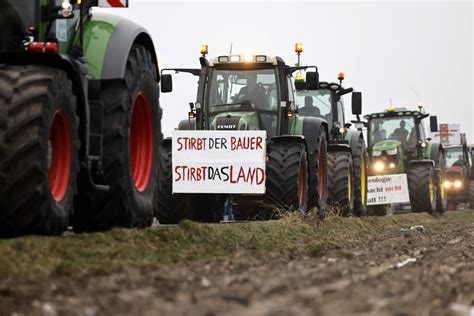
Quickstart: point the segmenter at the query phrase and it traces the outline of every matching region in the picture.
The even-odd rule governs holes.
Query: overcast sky
[[[209,46],[209,57],[228,53],[232,41],[234,53],[255,53],[281,56],[287,63],[295,63],[294,43],[300,41],[304,43],[303,63],[319,66],[321,80],[335,80],[339,71],[346,73],[345,86],[351,86],[363,93],[363,113],[381,111],[387,107],[391,98],[394,106],[415,107],[418,99],[413,90],[417,92],[429,113],[437,114],[439,123],[459,123],[468,134],[469,142],[474,143],[474,99],[473,76],[474,28],[473,24],[474,8],[472,1],[457,2],[453,1],[439,2],[299,2],[295,1],[259,2],[223,2],[130,0],[130,8],[122,10],[111,9],[106,11],[121,14],[145,26],[151,33],[157,49],[160,68],[177,67],[199,67],[199,45],[206,42]],[[161,104],[164,110],[163,131],[168,136],[181,119],[186,118],[188,103],[195,100],[197,79],[191,75],[182,74],[173,76],[174,92],[162,95]],[[346,118],[350,113],[350,99],[346,99]]]

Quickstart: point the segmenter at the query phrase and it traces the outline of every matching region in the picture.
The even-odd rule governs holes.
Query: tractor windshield
[[[273,69],[231,70],[214,69],[211,73],[207,94],[208,112],[208,116],[211,121],[217,115],[222,113],[241,112],[257,112],[263,126],[248,126],[247,129],[256,129],[261,128],[267,130],[269,136],[275,135],[277,130],[279,97],[276,71]]]
[[[447,167],[458,166],[463,166],[464,164],[463,151],[462,147],[447,147],[449,148],[445,148],[446,152],[446,165]]]
[[[331,111],[332,101],[331,92],[325,88],[321,90],[300,90],[296,92],[296,103],[298,110],[299,115],[304,116],[308,116],[322,118],[331,124],[332,120],[332,109]]]
[[[395,117],[382,117],[370,119],[368,132],[369,146],[371,148],[377,143],[384,140],[399,140],[405,148],[412,148],[416,146],[417,140],[417,135],[415,121],[413,117],[407,116],[399,116]]]
[[[24,39],[26,28],[35,25],[35,15],[36,1],[32,0],[0,0],[0,50],[14,50],[19,48],[21,43]]]

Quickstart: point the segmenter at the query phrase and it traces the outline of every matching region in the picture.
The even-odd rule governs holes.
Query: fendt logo
[[[223,125],[217,125],[217,130],[232,130],[237,129],[237,125],[233,124],[225,124],[227,125],[221,124]]]
[[[99,0],[99,6],[102,7],[116,7],[123,8],[128,7],[128,0]]]

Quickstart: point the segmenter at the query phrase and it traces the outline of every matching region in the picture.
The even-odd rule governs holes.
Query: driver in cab
[[[267,109],[267,100],[265,88],[257,84],[257,74],[252,72],[247,74],[247,85],[240,90],[238,96],[238,101],[248,101],[252,104],[258,109]]]
[[[304,106],[298,109],[298,113],[302,116],[317,117],[321,117],[321,113],[319,108],[313,105],[313,97],[311,96],[305,96],[304,101]]]
[[[403,119],[400,123],[400,127],[396,129],[395,130],[391,135],[390,138],[393,139],[401,141],[404,145],[407,140],[407,138],[409,133],[407,129],[405,128],[406,124],[406,123]]]

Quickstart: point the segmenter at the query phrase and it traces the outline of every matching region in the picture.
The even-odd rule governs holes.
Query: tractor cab
[[[212,130],[267,130],[267,136],[272,137],[279,134],[281,112],[279,110],[281,102],[291,100],[293,91],[286,91],[282,93],[279,82],[278,65],[279,60],[274,57],[259,55],[257,60],[257,56],[249,55],[234,55],[232,56],[220,56],[210,61],[207,88],[204,98],[204,104],[205,124]]]
[[[346,122],[344,112],[344,101],[342,97],[347,94],[352,93],[352,111],[354,115],[361,115],[361,92],[353,92],[353,88],[345,88],[341,85],[344,78],[343,72],[338,74],[339,83],[333,82],[320,82],[317,89],[308,88],[305,84],[302,77],[296,77],[296,103],[298,110],[298,114],[302,116],[317,117],[325,120],[331,128],[330,135],[330,139],[343,139],[347,130],[352,123]]]
[[[222,55],[209,60],[206,58],[207,50],[207,45],[203,45],[201,51],[202,55],[200,59],[201,69],[185,69],[179,68],[165,69],[161,71],[187,72],[199,77],[198,92],[196,102],[190,104],[191,108],[187,120],[180,123],[179,129],[218,130],[265,130],[269,138],[288,133],[289,127],[296,122],[296,112],[293,77],[294,72],[313,68],[317,71],[306,71],[306,80],[309,86],[316,88],[319,82],[317,68],[313,66],[290,67],[280,57],[264,55],[234,54],[228,55]],[[172,81],[171,74],[162,74],[162,92],[172,92]]]
[[[380,173],[385,169],[394,169],[398,167],[403,168],[400,164],[404,157],[414,159],[422,159],[424,150],[428,144],[429,138],[426,137],[423,119],[429,116],[421,110],[411,111],[404,108],[396,108],[389,106],[385,112],[369,114],[364,117],[368,122],[368,150],[373,160],[380,162],[377,165]]]

